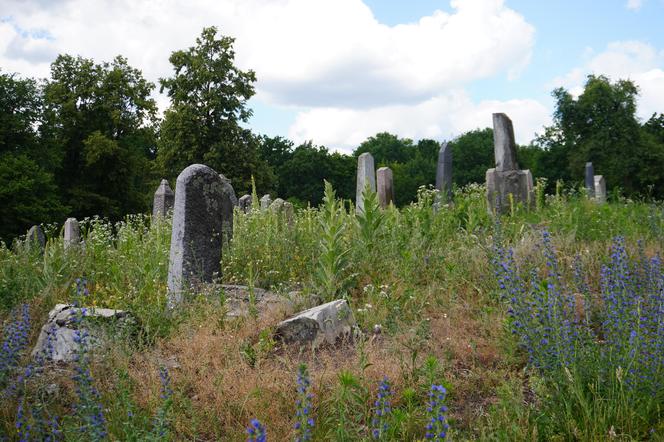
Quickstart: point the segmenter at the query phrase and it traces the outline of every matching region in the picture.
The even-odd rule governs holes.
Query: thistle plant
[[[250,425],[246,431],[248,435],[247,442],[266,442],[267,440],[266,435],[266,431],[265,427],[261,424],[259,420],[254,418],[250,421]]]
[[[374,416],[372,420],[372,438],[375,440],[383,440],[386,438],[389,426],[388,421],[391,414],[391,400],[392,394],[391,387],[387,376],[380,382],[374,406]]]
[[[441,385],[434,385],[431,386],[429,394],[429,399],[427,407],[428,422],[426,426],[425,438],[428,440],[445,440],[449,426],[446,420],[447,407],[443,404],[446,396],[446,389]]]
[[[312,416],[312,405],[311,401],[313,396],[310,392],[310,380],[306,364],[301,364],[298,369],[297,384],[296,419],[294,426],[296,433],[295,442],[301,442],[310,441],[312,437],[312,432],[315,422]]]

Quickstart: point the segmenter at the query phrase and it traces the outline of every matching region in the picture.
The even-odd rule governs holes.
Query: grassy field
[[[5,323],[3,355],[0,364],[0,432],[8,440],[201,440],[260,440],[260,429],[249,436],[247,426],[264,426],[268,440],[439,440],[445,424],[449,440],[549,441],[664,440],[664,274],[658,258],[664,244],[664,212],[661,205],[618,199],[602,206],[575,193],[544,195],[539,186],[536,206],[529,211],[516,207],[498,219],[488,216],[482,186],[472,186],[455,192],[455,205],[432,211],[433,192],[422,188],[418,202],[401,209],[379,210],[374,196],[368,195],[364,216],[357,216],[350,203],[337,200],[328,186],[324,205],[317,209],[300,209],[290,222],[281,214],[255,211],[235,216],[233,240],[222,251],[223,282],[261,287],[284,294],[296,289],[317,303],[343,297],[349,301],[363,334],[352,343],[315,349],[284,348],[273,340],[271,330],[286,314],[280,311],[234,319],[226,318],[223,303],[210,302],[192,292],[186,304],[171,314],[165,309],[170,229],[169,220],[152,224],[149,216],[131,216],[116,225],[94,218],[83,222],[85,250],[64,250],[57,226],[46,226],[49,240],[44,256],[20,244],[0,248],[0,317]],[[141,323],[132,333],[118,333],[109,350],[84,355],[74,367],[41,366],[28,358],[41,326],[54,303],[72,301],[85,278],[84,305],[130,310]],[[439,428],[427,428],[432,418]]]

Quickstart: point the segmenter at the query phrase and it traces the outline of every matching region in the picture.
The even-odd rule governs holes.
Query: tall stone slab
[[[272,203],[272,200],[269,194],[264,194],[260,199],[260,207],[261,211],[265,211],[269,208]]]
[[[377,189],[377,195],[379,204],[382,209],[387,208],[390,204],[394,202],[393,175],[392,170],[388,167],[381,167],[376,171]]]
[[[26,244],[30,249],[39,250],[42,254],[45,248],[46,242],[46,238],[43,229],[38,225],[33,225],[28,231],[26,235]]]
[[[601,203],[605,203],[607,198],[606,187],[606,183],[604,177],[601,175],[594,175],[594,188],[595,198],[597,202]]]
[[[585,187],[587,194],[588,198],[595,198],[595,185],[594,170],[592,162],[587,162],[585,166]]]
[[[496,170],[500,172],[510,171],[519,169],[516,159],[516,147],[513,126],[512,122],[506,114],[502,113],[493,113],[494,147]]]
[[[155,192],[153,200],[153,218],[165,217],[173,207],[174,201],[174,194],[166,179],[162,179],[159,186]]]
[[[246,194],[239,198],[238,203],[239,208],[243,213],[247,213],[251,211],[252,201],[252,196],[248,194]]]
[[[356,189],[356,212],[362,212],[364,207],[363,193],[367,184],[372,192],[376,192],[376,180],[374,160],[370,153],[366,152],[358,156],[358,159]]]
[[[496,167],[486,171],[487,205],[489,213],[502,213],[509,209],[512,204],[522,204],[527,208],[533,206],[535,201],[533,179],[530,170],[519,170],[516,158],[516,148],[512,122],[504,113],[493,113],[494,135],[494,150]]]
[[[64,246],[65,250],[67,250],[78,245],[80,242],[80,228],[77,219],[72,217],[73,218],[68,218],[65,222],[63,230],[64,230]]]
[[[230,240],[233,235],[233,218],[234,210],[238,205],[238,200],[230,180],[226,178],[223,174],[219,174],[222,181],[222,197],[221,201],[222,207],[222,220],[224,236],[225,240]]]
[[[449,204],[452,200],[452,151],[450,146],[446,142],[441,145],[439,150],[436,175],[436,189],[439,191],[436,202],[436,206],[439,206],[443,204]]]
[[[198,163],[184,169],[177,178],[174,204],[168,279],[168,307],[173,308],[182,301],[183,294],[188,289],[203,283],[213,282],[215,278],[220,277],[221,269],[220,263],[222,250],[223,214],[222,204],[224,184],[220,176],[210,167]]]

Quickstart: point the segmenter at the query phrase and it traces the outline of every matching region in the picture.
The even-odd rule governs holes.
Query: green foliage
[[[493,130],[487,127],[486,129],[470,131],[458,137],[450,142],[448,146],[452,149],[453,161],[453,179],[455,184],[460,187],[464,186],[470,183],[484,183],[485,179],[486,170],[495,166],[493,136]]]

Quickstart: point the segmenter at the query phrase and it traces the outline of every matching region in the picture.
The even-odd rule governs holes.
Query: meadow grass
[[[3,322],[9,326],[29,311],[31,327],[25,341],[34,346],[39,327],[56,302],[72,302],[78,277],[87,279],[86,305],[130,310],[138,320],[137,333],[118,335],[104,352],[91,350],[84,377],[98,393],[103,412],[105,436],[112,440],[247,440],[246,429],[255,417],[266,430],[268,440],[296,440],[305,421],[298,418],[302,364],[306,364],[307,388],[312,400],[307,410],[314,422],[305,440],[390,440],[425,440],[432,418],[431,401],[445,397],[445,436],[453,440],[658,440],[664,437],[661,401],[662,370],[650,372],[649,391],[642,390],[625,361],[631,355],[645,368],[644,352],[632,355],[629,349],[661,349],[661,335],[650,340],[630,338],[634,308],[610,315],[622,354],[604,352],[607,299],[621,295],[620,307],[636,292],[608,290],[606,271],[615,260],[614,238],[620,235],[627,275],[637,274],[663,250],[664,213],[661,205],[618,199],[602,206],[575,192],[546,195],[538,191],[537,205],[529,210],[516,206],[498,220],[487,213],[483,187],[474,185],[455,191],[454,204],[433,212],[434,191],[422,188],[417,202],[403,208],[379,209],[374,195],[365,194],[365,212],[358,217],[351,203],[338,200],[328,185],[322,207],[299,209],[293,218],[270,211],[235,214],[233,239],[222,249],[222,281],[269,289],[285,295],[297,289],[314,303],[343,297],[349,301],[363,334],[352,343],[313,350],[280,347],[270,331],[289,312],[280,310],[234,319],[226,318],[224,305],[195,296],[173,313],[165,309],[171,221],[137,215],[115,224],[96,218],[82,221],[83,246],[65,251],[58,226],[47,226],[48,242],[44,255],[20,242],[0,248],[0,301]],[[20,393],[6,389],[0,411],[0,432],[9,440],[20,440],[21,421],[49,432],[46,417],[59,417],[55,440],[91,440],[77,429],[88,419],[80,414],[80,379],[72,370],[47,364],[21,380]],[[638,299],[661,300],[662,276],[650,267],[649,279],[640,280]],[[502,263],[522,281],[516,305],[495,265]],[[11,385],[31,362],[26,350],[19,350],[18,362],[0,374]],[[574,338],[574,353],[547,351],[542,338],[561,343],[574,332],[583,334],[584,340]],[[533,319],[531,314],[559,306],[561,310],[541,323]],[[528,326],[515,331],[514,322],[528,319]],[[27,413],[17,414],[20,404]]]

